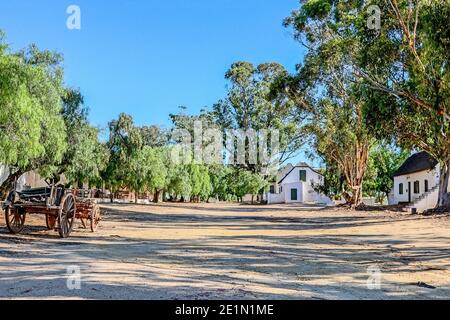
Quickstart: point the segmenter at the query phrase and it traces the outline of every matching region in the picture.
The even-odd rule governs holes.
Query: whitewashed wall
[[[285,190],[286,202],[292,202],[290,199],[291,193],[290,189],[296,188],[299,190],[298,201],[296,202],[317,202],[320,200],[320,196],[314,189],[313,185],[319,185],[323,183],[323,177],[308,167],[295,167],[291,172],[284,180],[282,184],[285,186],[288,186],[288,190]],[[305,169],[306,173],[306,182],[300,182],[300,171]]]
[[[5,181],[9,174],[9,172],[8,168],[2,165],[0,165],[0,184],[4,182]]]
[[[275,194],[269,193],[267,195],[267,199],[269,204],[280,204],[285,202],[285,195],[284,191],[281,193],[273,193]]]
[[[409,198],[408,183],[411,182],[411,201],[413,202],[417,199],[424,193],[425,189],[425,180],[428,180],[429,191],[439,183],[439,166],[434,170],[417,172],[417,173],[410,174],[397,177],[394,178],[394,204],[397,204],[401,202],[408,202]],[[420,187],[419,194],[414,194],[414,182],[419,180]],[[403,195],[401,195],[399,191],[399,187],[402,182],[403,184]]]
[[[17,180],[17,184],[16,188],[19,192],[20,191],[24,189],[25,185],[29,185],[32,187],[38,187],[45,186],[44,181],[40,178],[38,174],[34,172],[30,172],[23,175]],[[6,166],[0,165],[0,184],[4,182],[7,178],[9,174],[9,170]],[[34,180],[31,179],[31,177],[34,177]],[[38,181],[35,184],[34,181]]]
[[[284,179],[281,184],[283,191],[280,193],[278,189],[276,194],[268,194],[268,203],[302,203],[306,202],[317,203],[332,204],[332,201],[328,197],[321,195],[314,190],[314,186],[319,185],[323,183],[323,177],[309,167],[295,167]],[[297,193],[298,201],[291,201],[291,193],[292,189],[297,189]],[[306,170],[306,182],[300,182],[300,170]]]

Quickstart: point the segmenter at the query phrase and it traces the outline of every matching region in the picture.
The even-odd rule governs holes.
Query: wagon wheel
[[[94,204],[90,214],[90,222],[91,230],[92,232],[96,232],[98,228],[98,226],[101,220],[101,213],[100,209],[98,205]]]
[[[58,216],[58,222],[59,228],[58,230],[61,238],[68,238],[72,230],[76,212],[76,208],[75,197],[70,193],[65,195],[61,201],[60,208]]]
[[[57,221],[57,217],[53,215],[47,214],[46,215],[46,225],[48,230],[54,230]]]
[[[13,206],[9,206],[5,208],[5,218],[7,227],[9,231],[13,234],[17,234],[23,231],[26,217],[26,212],[20,212],[18,208],[16,208]]]

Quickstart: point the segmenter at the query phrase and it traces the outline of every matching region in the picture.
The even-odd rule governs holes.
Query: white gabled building
[[[329,198],[321,194],[315,190],[315,186],[321,185],[324,181],[324,177],[318,172],[305,163],[300,163],[295,166],[290,165],[287,170],[283,170],[281,176],[277,177],[277,182],[270,187],[270,191],[267,195],[267,200],[268,204],[287,203],[317,203],[331,205],[334,203]]]
[[[410,209],[414,209],[420,213],[433,208],[437,205],[438,199],[440,172],[440,167],[437,161],[431,157],[427,152],[420,152],[407,159],[394,175],[394,186],[389,199],[389,204],[393,205],[402,204],[408,204]]]

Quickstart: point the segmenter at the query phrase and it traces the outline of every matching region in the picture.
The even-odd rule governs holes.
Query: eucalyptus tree
[[[448,17],[450,13],[450,3],[445,0],[374,0],[369,3],[362,1],[317,0],[313,1],[302,0],[300,9],[295,11],[284,23],[293,28],[295,36],[308,49],[308,54],[314,53],[323,58],[316,62],[339,60],[346,65],[346,74],[350,74],[353,81],[359,83],[359,89],[364,98],[363,115],[370,131],[379,138],[394,139],[398,144],[407,149],[415,148],[426,151],[439,161],[441,169],[438,206],[450,202],[448,186],[450,171],[450,103],[449,40]],[[371,25],[373,8],[378,8],[382,24],[378,27]]]
[[[232,64],[225,76],[229,83],[227,96],[214,105],[209,117],[223,132],[227,139],[233,139],[225,135],[232,130],[240,130],[245,133],[248,129],[260,133],[266,130],[268,134],[267,140],[271,140],[271,134],[275,129],[280,132],[279,150],[271,150],[269,145],[260,144],[258,148],[267,148],[273,159],[277,157],[282,164],[294,156],[303,143],[303,134],[298,124],[302,115],[296,112],[295,105],[283,91],[275,91],[271,88],[280,77],[287,75],[287,71],[280,65],[276,63],[270,63],[262,64],[256,67],[252,63],[240,61]],[[246,162],[239,166],[255,173],[262,172],[262,167],[267,166],[259,158],[256,164],[249,161],[249,142],[246,138],[245,143]],[[236,152],[234,149],[227,152]]]
[[[367,126],[364,110],[368,100],[364,95],[362,83],[351,73],[352,65],[344,55],[332,48],[333,41],[328,42],[328,32],[326,27],[316,26],[310,15],[314,16],[320,13],[323,8],[312,5],[319,13],[310,9],[307,2],[294,16],[303,18],[307,16],[303,25],[293,18],[287,23],[295,23],[298,38],[305,41],[308,50],[303,62],[296,75],[287,77],[280,83],[278,90],[286,92],[296,104],[300,113],[308,115],[303,123],[304,128],[309,134],[309,141],[315,151],[324,161],[327,167],[336,167],[345,179],[346,185],[346,191],[351,193],[346,198],[350,205],[356,207],[362,203],[364,177],[365,177],[370,149],[375,142],[374,136]]]
[[[142,138],[143,141],[143,145],[151,147],[164,147],[169,142],[170,136],[170,132],[159,126],[155,125],[151,125],[149,126],[143,126],[139,128]]]

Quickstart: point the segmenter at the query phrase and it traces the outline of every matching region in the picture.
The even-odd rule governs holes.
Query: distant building
[[[407,159],[394,175],[394,186],[389,199],[389,204],[394,205],[403,203],[408,204],[410,209],[416,209],[419,213],[433,208],[437,205],[438,199],[440,172],[440,167],[437,161],[426,152],[422,152],[413,155]]]
[[[278,176],[276,181],[270,186],[270,190],[267,196],[267,201],[269,204],[284,203],[319,203],[329,205],[334,203],[327,197],[321,194],[315,190],[315,187],[319,186],[324,183],[324,177],[316,170],[305,163],[300,163],[295,166],[290,165],[283,169]]]
[[[22,175],[17,181],[17,190],[21,190],[31,188],[37,188],[44,187],[48,186],[44,179],[35,171],[31,171]],[[0,165],[0,184],[4,182],[8,178],[9,174],[9,170],[6,166]],[[60,183],[66,184],[68,180],[62,174]]]

